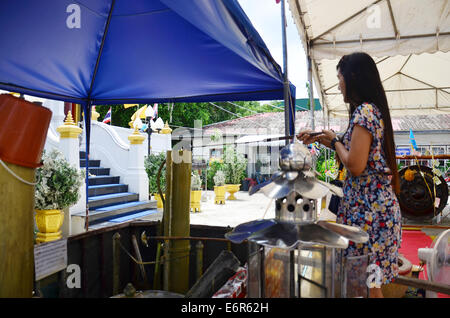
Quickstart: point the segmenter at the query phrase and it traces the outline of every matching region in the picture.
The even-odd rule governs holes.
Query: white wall
[[[443,130],[441,131],[413,131],[413,132],[417,145],[450,145],[450,130]],[[394,139],[396,145],[410,145],[411,143],[409,137],[409,131],[400,132],[396,131],[398,132],[394,132]]]
[[[141,134],[146,138],[141,145],[130,145],[128,138],[135,130],[110,125],[95,121],[91,121],[91,128],[90,153],[90,159],[101,160],[100,166],[110,169],[110,174],[114,176],[121,176],[121,182],[129,185],[129,191],[139,193],[139,200],[148,200],[148,181],[143,162],[147,152],[148,141],[146,132]],[[65,139],[61,140],[59,134],[56,129],[64,123],[65,116],[64,111],[64,102],[29,97],[25,96],[26,100],[42,102],[43,106],[49,108],[52,112],[52,116],[44,148],[47,152],[54,148],[63,152],[69,162],[79,167],[79,150],[85,150],[85,131],[84,129],[78,140],[71,140],[69,145]],[[153,133],[151,136],[152,153],[157,153],[171,149],[171,134],[163,134]],[[85,210],[85,185],[83,184],[80,201],[74,206],[70,208],[70,214],[76,213]]]

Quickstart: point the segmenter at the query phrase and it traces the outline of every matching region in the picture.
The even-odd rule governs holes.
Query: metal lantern
[[[313,168],[313,159],[308,149],[296,140],[281,150],[279,162],[281,170],[275,173],[269,181],[250,189],[250,195],[260,191],[269,197],[275,199],[275,219],[256,220],[238,225],[233,231],[226,234],[227,238],[236,244],[245,240],[249,240],[248,281],[248,297],[348,297],[347,287],[348,272],[357,278],[366,279],[367,257],[351,259],[343,258],[343,249],[347,248],[350,240],[355,243],[365,243],[368,239],[367,233],[356,227],[332,223],[318,219],[321,206],[318,202],[330,192],[342,197],[342,189],[316,179]],[[358,285],[363,286],[365,282],[361,281]],[[364,294],[359,292],[350,296]]]

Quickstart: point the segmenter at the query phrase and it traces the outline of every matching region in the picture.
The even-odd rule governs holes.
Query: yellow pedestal
[[[195,191],[191,191],[190,202],[190,207],[191,211],[196,212],[200,212],[200,207],[201,195],[202,191],[201,190],[197,190]]]
[[[225,204],[225,199],[226,187],[224,186],[214,186],[215,198],[215,204]]]
[[[240,188],[240,184],[227,184],[226,186],[225,184],[226,190],[227,192],[231,194],[227,197],[227,200],[236,200],[236,196],[235,198],[234,193],[238,192]]]
[[[62,237],[62,233],[63,232],[59,231],[55,233],[44,233],[38,232],[36,238],[36,243],[42,243],[49,242],[61,239]]]
[[[64,217],[64,212],[60,210],[36,210],[36,215],[35,217],[37,226],[39,231],[37,234],[36,242],[38,243],[54,241],[62,238],[60,229],[63,223]]]

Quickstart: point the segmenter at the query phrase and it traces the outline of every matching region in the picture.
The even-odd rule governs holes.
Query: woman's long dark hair
[[[392,173],[392,184],[394,191],[398,194],[400,189],[399,180],[399,176],[397,168],[394,138],[392,124],[386,95],[383,87],[381,81],[377,67],[373,59],[368,54],[361,52],[356,52],[342,57],[338,63],[337,68],[343,77],[345,84],[345,102],[350,103],[349,119],[357,107],[365,102],[372,103],[378,108],[381,113],[384,124],[384,140],[383,149],[387,163]]]

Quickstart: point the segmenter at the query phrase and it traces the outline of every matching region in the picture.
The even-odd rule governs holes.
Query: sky
[[[279,65],[283,68],[283,57],[281,19],[281,3],[277,4],[275,0],[237,0],[262,38],[274,58]],[[287,42],[288,78],[290,82],[296,86],[296,98],[308,98],[306,86],[307,78],[307,64],[305,52],[296,26],[294,23],[288,2],[286,1],[285,9],[287,24],[286,34]],[[316,92],[313,96],[317,98]]]
[[[276,4],[276,0],[237,0],[262,38],[274,58],[281,67],[283,67],[282,32],[281,27],[281,3]],[[287,1],[285,7],[287,23],[287,45],[288,51],[287,55],[288,63],[288,80],[296,86],[296,98],[308,98],[306,86],[307,78],[307,62],[303,47]],[[318,96],[314,87],[314,98]]]

